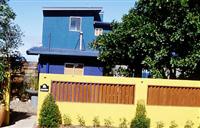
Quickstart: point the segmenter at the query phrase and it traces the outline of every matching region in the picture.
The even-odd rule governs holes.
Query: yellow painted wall
[[[7,85],[4,91],[5,106],[6,108],[6,117],[4,121],[5,126],[6,125],[9,125],[10,117],[10,73],[6,73],[6,76],[8,80],[7,83]]]
[[[77,115],[83,116],[86,122],[86,125],[92,125],[92,121],[95,116],[99,116],[101,124],[102,126],[104,123],[104,119],[110,118],[114,126],[118,126],[120,122],[119,119],[122,118],[126,118],[129,122],[135,117],[136,101],[143,99],[146,104],[147,96],[147,91],[148,85],[178,86],[185,87],[200,87],[200,81],[172,80],[153,79],[135,78],[130,78],[108,77],[84,76],[59,75],[51,74],[40,74],[39,85],[47,84],[51,90],[51,83],[53,80],[58,81],[84,82],[103,83],[107,83],[130,84],[135,85],[135,105],[111,104],[84,103],[61,102],[57,102],[62,115],[67,114],[71,116],[73,124],[78,124],[77,119]],[[179,126],[180,128],[184,127],[186,121],[191,120],[195,123],[195,127],[200,124],[200,107],[181,107],[175,106],[177,107],[171,106],[155,106],[147,105],[147,115],[151,120],[151,127],[153,128],[156,126],[156,122],[160,121],[164,123],[165,127],[169,127],[171,121],[175,120],[175,121]],[[39,91],[38,114],[44,99],[49,92],[43,92]]]

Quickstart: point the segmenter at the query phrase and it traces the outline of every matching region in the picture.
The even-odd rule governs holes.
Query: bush
[[[144,101],[140,102],[137,103],[136,112],[135,118],[132,120],[131,124],[131,128],[150,128],[150,119],[146,117],[146,111],[145,106],[143,102]]]
[[[177,125],[175,121],[171,121],[171,126],[170,124],[169,128],[177,128],[178,127],[178,123]]]
[[[160,122],[157,122],[157,124],[156,128],[163,128],[164,127],[164,123],[162,121],[158,121]]]
[[[42,107],[40,111],[39,118],[39,125],[40,127],[51,128],[57,128],[61,125],[59,124],[62,124],[62,120],[60,112],[58,106],[57,106],[53,97],[51,94],[48,94],[48,95],[45,99],[42,105]]]
[[[97,115],[95,118],[94,116],[93,123],[94,128],[95,127],[99,127],[100,125],[99,117]]]
[[[72,120],[70,116],[65,114],[63,116],[63,122],[65,126],[70,126],[72,124]]]
[[[84,116],[79,116],[78,114],[77,118],[80,125],[81,126],[83,127],[87,125],[85,125],[85,121],[83,117]]]
[[[122,120],[120,117],[120,121],[119,128],[128,128],[128,124],[126,118],[122,118]]]
[[[109,128],[112,127],[112,122],[110,118],[106,119],[104,119],[104,123],[105,127]]]
[[[186,121],[186,123],[184,127],[185,128],[193,128],[194,123],[190,120]]]

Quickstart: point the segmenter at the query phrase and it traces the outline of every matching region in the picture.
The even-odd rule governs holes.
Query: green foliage
[[[108,128],[112,127],[112,123],[111,118],[106,118],[108,119],[104,119],[104,126]]]
[[[4,66],[1,62],[0,65],[0,83],[4,80],[5,76],[5,73]]]
[[[0,104],[3,103],[4,103],[4,96],[3,98],[4,94],[4,90],[5,88],[3,83],[6,81],[4,81],[5,79],[5,71],[4,66],[1,62],[0,64]]]
[[[100,125],[100,121],[98,116],[95,116],[93,120],[93,127],[99,127]]]
[[[164,123],[160,121],[156,123],[156,125],[157,123],[156,128],[163,128],[164,127]]]
[[[15,14],[11,8],[9,6],[7,2],[7,0],[2,0],[0,6],[0,42],[0,55],[1,53],[0,61],[4,64],[6,71],[10,71],[11,67],[12,62],[13,64],[13,59],[11,62],[11,58],[16,58],[17,52],[18,52],[17,50],[22,43],[21,36],[22,38],[23,34],[20,29],[19,26],[13,23],[14,20],[16,15]],[[15,61],[17,61],[16,59]],[[14,64],[13,65],[14,67]]]
[[[146,117],[146,110],[145,106],[143,102],[138,102],[137,105],[136,109],[136,113],[135,117],[132,121],[131,124],[131,128],[150,128],[150,119]]]
[[[127,118],[123,118],[121,119],[120,117],[120,121],[119,128],[128,128],[128,123],[126,119]]]
[[[78,115],[77,118],[80,125],[81,126],[83,127],[86,126],[85,121],[83,117],[83,116]]]
[[[38,90],[38,77],[36,76],[37,77],[33,76],[30,76],[29,80],[30,84],[30,88],[35,89],[33,90]]]
[[[129,75],[129,70],[127,68],[120,66],[119,67],[115,67],[113,71],[113,75],[115,76],[128,77]]]
[[[53,97],[51,94],[48,94],[43,103],[40,111],[39,118],[39,125],[40,127],[51,128],[59,128],[60,124],[62,124],[62,120],[60,112],[58,106],[57,106]]]
[[[129,70],[128,74],[130,77],[133,71],[136,77],[140,77],[142,69],[146,69],[150,71],[153,77],[158,78],[165,78],[200,79],[199,70],[200,72],[200,40],[199,42],[200,34],[200,5],[198,1],[192,0],[139,0],[131,10],[127,14],[122,17],[122,22],[112,22],[112,31],[104,34],[98,37],[92,44],[92,48],[99,50],[100,54],[99,59],[109,65],[108,67],[113,67],[116,65],[127,65]]]
[[[191,120],[187,120],[189,121],[186,121],[186,123],[184,127],[185,128],[193,128],[194,124]]]
[[[65,114],[63,116],[63,122],[65,126],[70,126],[72,124],[72,120],[70,116]]]
[[[171,121],[171,126],[170,124],[169,128],[177,128],[178,127],[178,123],[177,125],[175,121]]]
[[[4,78],[5,74],[5,72],[8,73],[13,74],[15,70],[18,66],[16,62],[20,62],[19,57],[15,56],[17,55],[20,55],[18,51],[19,46],[22,45],[22,41],[21,38],[23,35],[18,25],[13,22],[16,16],[12,9],[10,7],[8,3],[8,0],[0,0],[0,64],[0,82],[2,82]],[[1,85],[0,90],[0,94],[2,95],[3,93],[3,89]],[[9,83],[12,80],[8,80]],[[10,83],[5,84],[8,85],[10,85]],[[7,79],[10,78],[9,76]],[[2,69],[3,67],[3,71]],[[6,88],[5,86],[4,88]]]

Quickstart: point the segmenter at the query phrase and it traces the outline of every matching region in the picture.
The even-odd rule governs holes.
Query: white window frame
[[[67,64],[73,65],[73,74],[71,75],[75,75],[75,70],[77,65],[82,65],[83,67],[83,74],[81,75],[84,75],[84,64],[82,63],[64,63],[64,69],[65,69]]]
[[[94,31],[95,36],[98,36],[103,34],[103,28],[95,28],[95,33]]]
[[[82,26],[82,17],[72,16],[70,16],[69,19],[69,31],[79,32],[83,31],[81,30]],[[79,18],[80,20],[80,30],[75,30],[71,29],[71,19],[74,18]]]

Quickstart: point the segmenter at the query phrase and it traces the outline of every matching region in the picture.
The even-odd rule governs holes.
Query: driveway
[[[10,102],[10,111],[11,109],[10,116],[10,125],[8,126],[1,127],[4,128],[34,128],[36,125],[36,115],[37,109],[33,107],[30,101],[28,102],[23,102],[18,99],[16,99]]]
[[[22,119],[21,119],[13,123],[13,125],[11,122],[11,125],[3,127],[1,128],[34,128],[36,124],[36,115],[32,115],[26,118]]]

